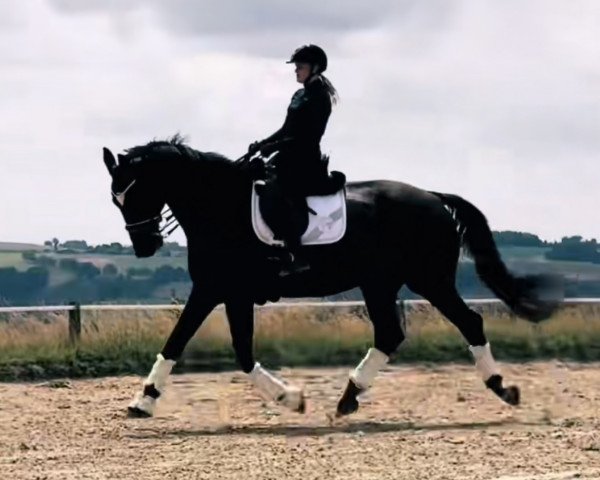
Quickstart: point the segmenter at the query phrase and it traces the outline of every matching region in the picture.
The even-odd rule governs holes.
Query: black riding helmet
[[[296,49],[287,63],[293,63],[297,62],[304,63],[308,63],[319,68],[317,73],[321,73],[326,70],[328,61],[327,56],[323,49],[316,45],[310,44],[299,47]]]

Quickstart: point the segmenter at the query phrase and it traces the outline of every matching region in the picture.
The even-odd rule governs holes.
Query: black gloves
[[[248,148],[248,154],[249,156],[253,156],[255,154],[259,151],[261,146],[261,142],[256,141],[252,143],[251,143]]]
[[[266,143],[263,141],[255,141],[249,145],[248,150],[248,156],[252,156],[260,151],[261,155],[266,157],[279,150],[281,146],[280,147],[280,142],[275,141],[275,142]]]

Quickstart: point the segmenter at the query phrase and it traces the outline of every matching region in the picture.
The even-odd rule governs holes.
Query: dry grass
[[[22,360],[26,361],[32,358],[51,359],[69,349],[68,328],[68,321],[65,314],[60,315],[48,314],[39,315],[25,314],[14,314],[4,318],[0,323],[0,363]]]
[[[67,319],[65,315],[13,315],[0,318],[0,377],[7,365],[37,365],[52,370],[52,365],[67,365],[68,373],[87,375],[145,370],[153,357],[160,350],[176,321],[179,312],[123,311],[119,312],[83,312],[81,340],[76,347],[69,344]],[[258,357],[267,364],[310,365],[330,365],[357,361],[372,342],[372,328],[363,308],[289,308],[257,310],[255,325],[255,349]],[[566,306],[549,321],[535,325],[516,318],[501,308],[486,308],[483,312],[486,331],[498,358],[514,360],[555,357],[579,360],[600,360],[600,306],[596,305]],[[398,361],[432,361],[465,360],[469,358],[465,343],[455,327],[427,304],[407,308],[407,324],[408,339],[397,354]],[[195,368],[216,369],[235,365],[228,324],[222,310],[217,310],[210,315],[187,348],[183,363]],[[28,369],[24,376],[36,376],[41,372]]]

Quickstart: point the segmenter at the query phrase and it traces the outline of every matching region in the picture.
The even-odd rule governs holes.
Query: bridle
[[[158,233],[165,239],[173,233],[179,226],[177,220],[168,206],[167,206],[160,214],[137,222],[127,223],[125,225],[126,230],[131,234],[153,234]],[[136,180],[135,179],[120,193],[111,192],[116,202],[122,207],[124,206],[125,193],[134,185]],[[165,223],[161,226],[160,224],[165,216]]]
[[[168,238],[180,225],[168,205],[159,215],[158,215],[133,223],[126,223],[125,227],[128,232],[134,234],[153,234],[158,233],[164,239]],[[130,188],[136,183],[135,178],[123,191],[118,193],[112,192],[115,201],[122,209],[125,201],[125,195]],[[247,153],[234,162],[238,164],[249,162],[251,156]],[[165,223],[161,226],[163,219]]]

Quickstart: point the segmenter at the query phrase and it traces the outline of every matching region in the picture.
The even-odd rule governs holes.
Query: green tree
[[[78,263],[75,259],[69,258],[64,258],[59,261],[58,265],[59,269],[72,272],[77,272],[78,270]]]
[[[67,249],[86,251],[88,247],[86,240],[69,240],[62,243],[62,246]]]
[[[534,247],[541,247],[545,245],[545,242],[541,240],[538,236],[530,233],[514,231],[494,231],[493,235],[495,242],[500,246],[511,246]]]
[[[598,250],[598,242],[594,239],[585,241],[581,236],[572,236],[570,237],[563,237],[560,242],[553,245],[550,251],[545,253],[545,257],[551,260],[574,261],[583,262],[600,263],[600,253]]]
[[[102,269],[102,275],[107,276],[115,276],[118,274],[118,270],[116,266],[111,263],[107,263]]]
[[[101,274],[100,268],[99,270],[93,263],[89,262],[83,262],[78,264],[78,269],[77,273],[80,278],[91,279],[96,277]]]
[[[147,278],[152,276],[154,272],[150,269],[146,267],[131,267],[127,269],[127,277],[130,278],[139,277],[143,277]]]
[[[33,262],[36,260],[36,253],[33,251],[23,251],[21,254],[22,258],[26,261]]]

